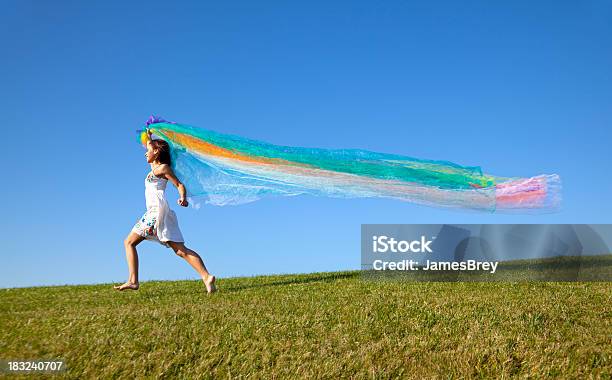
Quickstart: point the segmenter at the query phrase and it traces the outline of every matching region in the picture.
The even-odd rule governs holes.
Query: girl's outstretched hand
[[[188,201],[185,199],[182,198],[178,199],[177,203],[181,206],[186,207],[188,206]]]

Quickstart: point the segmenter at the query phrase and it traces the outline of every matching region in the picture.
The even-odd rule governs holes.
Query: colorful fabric
[[[554,173],[525,178],[500,177],[483,173],[480,167],[460,165],[446,161],[419,159],[402,155],[379,153],[356,149],[327,149],[281,146],[150,117],[141,135],[141,141],[146,141],[146,130],[170,143],[174,171],[187,188],[190,200],[197,203],[200,198],[212,205],[236,205],[254,201],[269,196],[292,196],[304,194],[344,198],[383,197],[433,206],[488,211],[551,212],[560,206],[560,177]]]

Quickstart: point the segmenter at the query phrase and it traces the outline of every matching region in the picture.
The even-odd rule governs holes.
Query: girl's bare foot
[[[211,275],[209,275],[204,281],[207,291],[209,294],[213,293],[217,290],[215,284],[215,280],[216,280],[215,276]]]
[[[138,283],[134,283],[126,282],[125,284],[119,285],[114,286],[114,289],[121,291],[128,289],[129,290],[137,290],[139,289],[139,285]]]

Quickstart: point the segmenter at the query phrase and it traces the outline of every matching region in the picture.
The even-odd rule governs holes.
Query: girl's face
[[[154,150],[151,145],[149,141],[147,144],[147,150],[145,154],[145,157],[148,163],[152,163],[154,161],[153,156],[154,158]]]

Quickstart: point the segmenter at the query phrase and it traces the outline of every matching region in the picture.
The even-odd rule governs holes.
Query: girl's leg
[[[139,235],[131,231],[124,241],[124,243],[126,254],[126,259],[128,264],[129,274],[129,278],[127,282],[122,285],[117,286],[113,287],[118,290],[122,290],[129,289],[136,290],[139,288],[138,277],[138,257],[136,249],[136,246],[145,239]]]
[[[176,254],[186,260],[200,275],[206,287],[208,293],[216,292],[215,280],[215,276],[211,275],[208,271],[198,253],[188,248],[181,242],[175,242],[169,241],[167,242]]]

